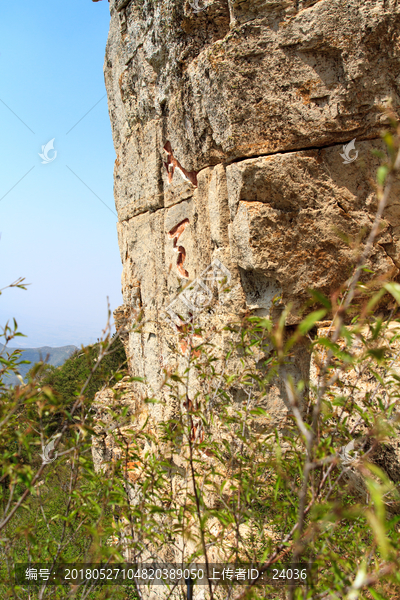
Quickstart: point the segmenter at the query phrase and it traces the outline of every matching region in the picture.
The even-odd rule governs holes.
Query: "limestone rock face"
[[[111,22],[105,62],[105,75],[115,150],[115,187],[124,305],[116,312],[117,326],[124,327],[131,374],[145,378],[148,387],[137,385],[136,394],[156,393],[162,386],[163,370],[180,366],[174,350],[186,354],[179,337],[182,311],[190,318],[190,302],[178,307],[176,296],[189,281],[197,281],[196,302],[201,292],[205,298],[199,320],[210,331],[246,311],[266,316],[292,303],[286,325],[296,324],[309,287],[330,294],[351,275],[357,252],[356,239],[362,245],[371,227],[375,210],[374,181],[379,160],[372,152],[384,147],[379,135],[387,119],[381,109],[391,97],[394,110],[399,107],[400,40],[400,2],[396,0],[208,0],[191,3],[187,0],[110,0]],[[400,233],[399,184],[395,185],[384,216],[384,223],[371,254],[370,267],[378,274],[394,278],[400,270]],[[285,413],[285,396],[279,385],[271,387],[269,408],[277,415]],[[294,376],[303,378],[309,368],[304,353],[293,359]],[[141,310],[144,324],[139,331],[127,331]],[[222,272],[230,282],[227,295],[216,283]],[[211,284],[201,287],[209,265],[214,265]],[[153,416],[159,420],[165,412],[159,405],[152,407]],[[224,337],[215,339],[223,351]],[[233,360],[227,370],[238,368]]]

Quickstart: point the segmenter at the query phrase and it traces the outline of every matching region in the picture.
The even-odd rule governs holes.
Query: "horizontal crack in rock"
[[[169,142],[165,144],[164,149],[167,153],[168,157],[171,156],[171,160],[164,164],[168,172],[168,176],[171,181],[174,169],[178,168],[186,180],[191,182],[196,188],[197,186],[197,175],[206,168],[215,167],[221,164],[227,166],[232,164],[263,157],[273,156],[310,151],[323,150],[321,149],[331,148],[349,143],[350,140],[343,140],[335,144],[316,146],[297,149],[284,150],[268,153],[235,158],[228,162],[221,162],[213,165],[207,164],[198,171],[189,172],[184,169],[177,160],[173,157],[171,146]],[[120,220],[120,223],[126,222],[133,218],[146,213],[154,213],[169,207],[162,206],[154,210],[145,210],[136,214],[132,217]],[[358,140],[359,142],[366,141],[372,141],[382,139],[378,136],[362,138]],[[168,166],[173,164],[172,160],[178,164],[172,170],[172,176]],[[183,198],[172,205],[174,206],[179,204],[182,202],[187,200],[187,198]],[[195,184],[189,177],[190,175],[196,182]],[[167,144],[169,145],[167,150]]]

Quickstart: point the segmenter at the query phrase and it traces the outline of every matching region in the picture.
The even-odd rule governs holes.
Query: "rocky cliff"
[[[141,395],[161,389],[164,368],[174,369],[180,361],[173,352],[186,349],[179,337],[182,321],[193,319],[193,307],[199,304],[199,287],[204,295],[200,320],[210,330],[249,310],[261,316],[292,305],[285,324],[296,324],[309,287],[331,294],[351,274],[357,246],[368,234],[376,207],[373,183],[379,160],[372,152],[383,147],[379,134],[387,119],[382,109],[391,98],[395,110],[399,103],[400,46],[399,42],[400,4],[399,0],[207,0],[203,3],[171,0],[110,0],[111,22],[105,62],[105,77],[116,154],[115,187],[124,305],[116,311],[117,325],[129,325],[141,309],[145,323],[140,332],[129,332],[125,338],[132,374],[146,379],[148,386],[137,390]],[[369,265],[376,273],[395,278],[400,269],[400,218],[398,184],[386,209],[384,225],[374,246]],[[285,409],[285,398],[275,388],[270,404],[277,415]],[[293,367],[299,377],[307,372],[308,357],[301,352]],[[178,294],[187,283],[194,280],[196,289],[189,289],[184,304]],[[225,298],[220,284],[224,277],[231,287]],[[212,264],[210,285],[204,286],[208,266]]]
[[[279,319],[284,308],[288,334],[299,321],[310,287],[330,295],[348,280],[371,228],[376,209],[375,178],[380,159],[377,153],[385,148],[380,134],[387,122],[385,107],[390,102],[396,112],[399,104],[400,42],[400,0],[178,0],[110,0],[111,22],[105,62],[105,76],[116,157],[115,170],[115,200],[119,218],[118,231],[122,265],[123,306],[115,311],[115,321],[127,350],[130,374],[135,377],[97,395],[95,405],[103,422],[92,445],[96,467],[122,457],[111,431],[117,428],[120,435],[145,426],[155,434],[160,420],[189,412],[195,398],[210,397],[206,380],[191,372],[187,389],[169,396],[163,385],[166,373],[184,371],[193,352],[184,331],[187,324],[199,324],[203,336],[197,342],[208,341],[214,353],[214,399],[221,379],[245,369],[245,352],[223,359],[232,337],[221,327],[247,313]],[[400,271],[400,181],[395,181],[369,260],[369,268],[382,279],[396,279]],[[262,392],[254,392],[251,401],[267,410],[267,424],[261,416],[251,426],[262,431],[275,426],[284,431],[289,401],[279,372]],[[294,381],[315,379],[318,369],[306,346],[298,344],[284,368]],[[137,456],[125,465],[130,503],[138,503]],[[177,472],[185,472],[185,448],[160,450]],[[248,403],[244,386],[231,384],[223,389],[236,408]],[[262,381],[265,354],[254,352],[249,365]],[[223,440],[216,417],[207,424],[209,439]],[[174,497],[179,498],[186,478],[170,476]],[[200,422],[191,426],[190,437],[203,440]],[[174,560],[170,546],[156,556]],[[344,383],[351,387],[358,378],[352,371]],[[207,492],[207,503],[212,509],[217,496]],[[165,402],[145,403],[146,395]],[[124,409],[124,423],[115,417]],[[140,451],[153,450],[146,441]],[[398,462],[392,480],[398,482]],[[194,540],[188,552],[198,549]],[[208,416],[212,407],[202,407]]]

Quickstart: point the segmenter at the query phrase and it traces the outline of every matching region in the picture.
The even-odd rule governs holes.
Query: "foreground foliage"
[[[166,557],[171,550],[184,563],[221,561],[258,563],[263,571],[276,564],[308,563],[311,573],[307,586],[275,588],[267,585],[218,590],[209,577],[206,596],[239,599],[249,596],[270,598],[395,599],[400,581],[400,477],[399,428],[400,284],[374,277],[367,264],[396,172],[400,170],[399,131],[386,134],[389,158],[377,174],[378,213],[350,278],[329,298],[313,291],[298,327],[285,328],[287,306],[278,320],[250,316],[230,323],[210,337],[194,323],[181,332],[185,342],[185,358],[174,372],[166,372],[163,394],[145,399],[149,418],[141,423],[118,396],[93,419],[93,395],[99,389],[100,367],[119,343],[108,334],[89,352],[84,366],[75,355],[62,370],[44,373],[40,365],[31,371],[29,382],[13,389],[0,388],[0,426],[2,443],[0,517],[1,596],[5,598],[140,598],[141,589],[40,586],[36,588],[15,584],[13,577],[17,562],[132,562],[138,564]],[[95,471],[91,455],[92,437],[106,436],[113,454],[100,472]],[[277,424],[267,407],[271,387],[280,387],[287,406],[285,420]],[[311,356],[312,374],[299,380],[293,376],[291,366],[301,352]],[[0,377],[18,370],[18,355],[2,356]],[[152,420],[152,406],[173,405],[177,409],[162,422]],[[2,336],[6,344],[19,332],[6,326]],[[52,435],[55,453],[46,457],[44,449]],[[139,392],[148,388],[138,377],[131,383]],[[114,382],[121,378],[114,363],[110,371]],[[177,585],[170,594],[184,595],[185,588]],[[139,333],[144,324],[139,318],[133,329]]]

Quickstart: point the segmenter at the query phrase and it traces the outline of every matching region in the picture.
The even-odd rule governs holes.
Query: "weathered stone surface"
[[[123,271],[122,276],[123,306],[115,314],[128,353],[130,373],[146,381],[130,383],[131,400],[140,407],[146,394],[163,398],[166,402],[147,407],[152,424],[183,409],[161,389],[166,371],[184,371],[189,351],[179,323],[179,315],[190,321],[190,309],[177,296],[184,287],[191,301],[190,282],[197,282],[209,265],[218,260],[229,275],[229,293],[212,281],[202,288],[204,307],[195,318],[215,345],[215,357],[222,358],[230,340],[220,326],[246,312],[276,318],[287,304],[292,306],[285,325],[297,324],[310,286],[329,295],[347,280],[372,225],[376,203],[373,186],[379,160],[371,151],[384,148],[379,134],[387,118],[381,109],[391,97],[395,111],[399,106],[400,51],[399,47],[400,0],[205,0],[196,13],[188,0],[110,0],[111,22],[105,62],[105,75],[114,143],[117,155],[115,166],[115,200],[119,218],[118,231]],[[400,270],[400,236],[399,183],[395,184],[368,264],[380,277],[395,278]],[[255,429],[273,425],[283,428],[289,405],[281,376],[276,378],[263,396],[253,400],[266,408],[269,418],[254,423]],[[309,378],[310,358],[307,347],[299,346],[286,368],[295,381]],[[244,365],[234,354],[225,367],[226,374],[240,372]],[[227,391],[234,405],[243,401],[243,389],[233,387]],[[204,390],[193,375],[189,382],[189,398]],[[356,137],[355,151],[344,164],[344,146]],[[265,356],[253,357],[253,367],[258,369]],[[191,173],[189,181],[180,174]]]
[[[337,290],[352,273],[359,249],[348,246],[343,237],[350,241],[365,240],[372,226],[376,208],[374,192],[371,184],[380,162],[371,154],[373,150],[382,149],[382,143],[376,142],[361,142],[358,147],[359,161],[343,166],[339,147],[283,154],[237,162],[227,167],[227,185],[232,224],[230,230],[230,247],[235,261],[243,270],[259,272],[282,289],[282,300],[285,305],[292,302],[294,312],[306,301],[308,288],[318,289],[328,295]],[[400,244],[398,223],[399,215],[399,185],[393,191],[382,229],[370,258],[370,266],[378,274],[387,274],[388,278],[397,276],[399,263],[397,254]]]
[[[299,310],[306,300],[308,288],[316,288],[329,295],[337,289],[351,274],[359,249],[343,241],[343,234],[350,240],[365,239],[371,227],[376,206],[371,181],[379,161],[371,153],[372,149],[382,148],[382,142],[363,142],[359,146],[360,162],[342,166],[340,155],[341,147],[282,154],[237,162],[225,167],[221,165],[204,169],[198,176],[198,187],[190,189],[191,195],[175,205],[139,215],[119,225],[119,237],[123,267],[123,290],[125,306],[134,309],[143,308],[145,321],[141,334],[131,333],[128,350],[132,373],[147,378],[153,392],[160,388],[164,368],[176,364],[168,362],[177,332],[168,321],[165,310],[188,280],[196,279],[213,259],[219,259],[231,274],[231,292],[208,323],[215,326],[250,309],[259,315],[269,315],[274,299],[281,296],[281,305],[293,304],[287,323],[296,323],[300,317]],[[398,186],[395,186],[381,232],[374,247],[369,264],[377,274],[393,277],[398,273],[399,230],[398,217]],[[184,250],[178,252],[171,231],[183,222],[177,245]],[[170,186],[171,193],[182,184],[178,181]],[[171,307],[176,311],[183,306],[178,304]],[[341,175],[347,169],[345,181]]]
[[[398,40],[400,9],[398,1],[364,0],[320,0],[316,2],[300,2],[293,0],[230,2],[219,0],[208,2],[205,10],[195,14],[188,2],[129,2],[122,8],[113,0],[110,4],[112,18],[105,65],[105,72],[117,159],[115,176],[117,208],[121,219],[149,210],[154,210],[163,205],[162,150],[166,140],[170,140],[176,157],[186,169],[200,170],[211,164],[284,151],[327,146],[351,140],[378,137],[384,117],[378,108],[391,96],[398,106],[399,45]]]
[[[165,370],[184,368],[186,347],[179,327],[168,321],[171,311],[190,319],[190,310],[175,296],[191,281],[195,280],[217,258],[230,273],[230,293],[222,294],[211,284],[207,306],[197,318],[211,333],[249,309],[258,315],[278,315],[283,306],[293,305],[286,324],[295,324],[311,286],[329,295],[350,276],[358,252],[356,240],[365,241],[376,209],[373,182],[379,161],[371,152],[384,147],[378,136],[386,117],[379,108],[391,97],[395,108],[399,105],[398,83],[393,74],[399,71],[398,29],[400,9],[399,1],[320,0],[211,1],[197,14],[189,3],[110,0],[111,23],[105,63],[105,74],[114,142],[117,154],[115,169],[115,199],[119,217],[118,234],[123,267],[122,282],[124,305],[116,314],[117,327],[124,327],[131,374],[145,379],[147,385],[134,384],[136,397],[160,393]],[[399,185],[394,186],[383,226],[368,263],[379,276],[396,277],[400,266],[400,234]],[[269,408],[277,415],[285,413],[285,394],[278,383],[271,387]],[[357,159],[344,165],[342,143],[356,137]],[[180,409],[169,402],[151,407],[156,421]],[[186,172],[199,172],[190,181],[170,170],[172,158]],[[214,336],[222,357],[226,343],[223,336]],[[141,328],[126,334],[141,312]],[[296,377],[306,374],[307,367],[297,365]],[[227,370],[239,367],[233,357]]]
[[[356,253],[339,239],[338,232],[354,238],[364,229],[368,232],[375,207],[372,184],[378,161],[370,152],[379,145],[379,141],[357,143],[358,160],[343,166],[341,140],[377,138],[385,118],[379,107],[390,97],[398,105],[398,87],[391,74],[400,66],[396,28],[400,15],[399,2],[361,1],[325,1],[274,0],[266,2],[210,2],[202,12],[194,13],[189,4],[110,2],[111,24],[105,66],[110,112],[117,157],[115,171],[115,199],[121,224],[120,229],[124,300],[127,306],[135,305],[139,297],[151,320],[178,288],[174,268],[173,244],[168,244],[168,231],[186,218],[190,224],[180,238],[186,251],[182,268],[194,279],[219,251],[235,272],[241,289],[232,312],[248,307],[268,312],[272,298],[282,293],[282,304],[293,303],[295,313],[305,300],[307,287],[316,287],[329,294],[351,273]],[[399,214],[396,188],[386,214],[387,224],[371,257],[371,266],[380,274],[396,275],[399,262]],[[198,189],[176,173],[168,186],[163,146],[170,139],[175,156],[186,169],[198,169]],[[297,322],[294,313],[287,322]]]

